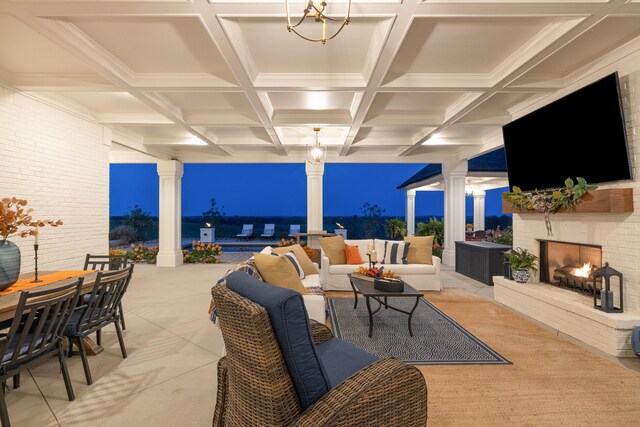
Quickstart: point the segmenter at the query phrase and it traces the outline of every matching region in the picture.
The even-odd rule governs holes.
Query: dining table
[[[96,281],[98,272],[94,270],[79,270],[75,271],[68,271],[68,275],[63,271],[47,271],[39,273],[39,278],[44,281],[41,283],[33,283],[34,273],[27,273],[20,275],[18,282],[10,287],[0,292],[0,322],[13,319],[18,305],[22,289],[34,291],[47,290],[54,289],[74,282],[80,277],[84,278],[80,294],[83,295],[91,292]],[[95,355],[103,351],[103,347],[98,345],[91,338],[84,338],[84,344],[88,355]],[[72,277],[57,279],[66,276],[72,276]],[[54,277],[53,281],[50,279]]]

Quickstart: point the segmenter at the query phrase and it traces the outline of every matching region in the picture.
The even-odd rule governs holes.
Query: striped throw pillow
[[[305,279],[306,275],[299,262],[293,250],[281,255],[283,256],[289,260],[294,267],[300,279]]]
[[[410,246],[410,242],[393,242],[385,241],[385,251],[382,264],[408,264],[407,259],[408,250]]]

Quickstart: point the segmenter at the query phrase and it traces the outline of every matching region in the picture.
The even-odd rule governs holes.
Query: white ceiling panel
[[[448,19],[416,18],[413,22],[389,73],[395,76],[407,73],[450,73],[469,74],[478,73],[485,74],[490,73],[499,65],[552,21],[550,18],[452,18]]]
[[[94,74],[93,70],[82,61],[22,22],[13,16],[0,13],[0,69],[12,73],[48,73],[52,74],[69,73],[84,73]]]
[[[271,104],[275,110],[350,110],[354,101],[355,92],[339,92],[317,91],[299,91],[295,92],[269,92],[268,96]]]
[[[67,19],[128,67],[135,73],[209,73],[229,81],[233,80],[232,74],[220,52],[197,17],[75,17]]]
[[[640,36],[640,16],[634,17],[610,17],[597,24],[594,28],[572,42],[533,69],[529,75],[557,75],[564,76],[589,63],[601,56],[610,52],[618,46]]]
[[[239,17],[223,19],[229,36],[235,42],[240,44],[246,60],[254,70],[255,74],[270,73],[302,74],[345,73],[366,74],[376,61],[386,33],[390,27],[392,20],[388,18],[361,17],[352,21],[335,40],[325,44],[308,42],[286,31],[285,21],[284,17]],[[317,24],[309,30],[309,34],[319,34]]]

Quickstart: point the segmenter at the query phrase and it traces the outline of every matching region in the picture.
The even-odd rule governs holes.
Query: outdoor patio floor
[[[105,426],[211,426],[216,394],[216,364],[223,353],[223,342],[219,330],[212,326],[207,316],[210,299],[210,288],[220,276],[230,268],[230,264],[213,265],[187,265],[176,268],[159,269],[150,265],[138,265],[124,302],[127,328],[124,335],[129,357],[122,360],[114,329],[109,326],[103,333],[104,352],[89,359],[94,381],[93,386],[86,385],[79,355],[67,360],[77,400],[71,402],[67,400],[63,382],[55,358],[23,374],[21,388],[6,393],[10,417],[14,426],[96,425]],[[493,288],[467,278],[443,267],[443,284],[453,296],[461,291],[466,295],[474,294],[488,300],[493,300]],[[640,372],[638,360],[626,360],[622,363]],[[584,353],[601,354],[582,345]],[[476,368],[468,366],[458,368],[469,372]],[[428,401],[439,398],[430,392]],[[605,368],[611,364],[599,359]],[[503,353],[516,364],[518,361]],[[607,358],[621,365],[615,358]],[[451,388],[461,386],[452,383]]]

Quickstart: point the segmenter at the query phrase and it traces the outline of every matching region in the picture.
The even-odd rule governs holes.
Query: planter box
[[[561,210],[557,213],[629,213],[634,211],[633,202],[633,189],[629,188],[617,188],[613,189],[601,189],[588,192],[575,207],[567,210]],[[532,213],[539,213],[534,211],[520,210],[513,208],[510,202],[502,199],[502,210],[504,214],[509,213],[525,214]]]

